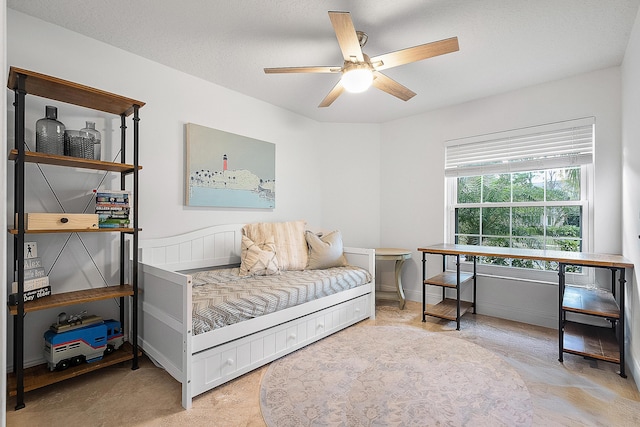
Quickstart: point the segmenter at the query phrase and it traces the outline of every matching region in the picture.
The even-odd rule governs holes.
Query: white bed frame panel
[[[192,336],[192,278],[187,270],[240,264],[241,223],[211,227],[168,238],[144,240],[139,241],[139,345],[144,352],[182,384],[182,406],[189,410],[194,397],[287,354],[367,318],[375,318],[375,254],[373,249],[344,248],[348,263],[370,271],[373,280],[368,284],[270,314],[202,334]]]

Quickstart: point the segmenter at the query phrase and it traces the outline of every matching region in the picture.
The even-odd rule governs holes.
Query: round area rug
[[[527,426],[532,423],[533,409],[529,391],[517,372],[506,362],[482,347],[447,334],[427,332],[416,328],[397,326],[355,326],[335,334],[272,363],[262,379],[260,394],[262,414],[268,427],[299,426],[427,426],[435,425],[512,426]]]

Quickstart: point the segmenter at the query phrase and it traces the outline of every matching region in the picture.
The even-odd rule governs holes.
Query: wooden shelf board
[[[457,288],[457,273],[455,272],[446,271],[437,275],[424,280],[424,285],[432,285],[453,288]],[[460,283],[461,285],[467,282],[473,278],[473,274],[469,273],[460,272]]]
[[[120,348],[111,354],[96,362],[82,364],[77,366],[71,367],[63,371],[50,371],[46,363],[25,369],[24,372],[24,391],[27,392],[88,373],[93,371],[120,363],[128,361],[133,359],[133,347],[129,342],[125,342]],[[16,378],[14,373],[9,373],[7,377],[7,390],[9,396],[16,396]],[[141,355],[140,350],[137,354]]]
[[[563,310],[608,318],[616,319],[620,319],[620,309],[612,293],[607,291],[595,289],[591,290],[579,287],[567,286],[565,288],[563,300]]]
[[[569,353],[615,363],[620,363],[620,348],[615,335],[615,330],[610,328],[588,325],[575,322],[565,322],[564,329],[563,351]]]
[[[18,74],[26,76],[25,83],[25,89],[28,94],[39,96],[96,110],[119,115],[123,114],[127,116],[133,113],[133,106],[143,107],[145,103],[140,101],[58,78],[11,66],[7,86],[11,90],[17,89]]]
[[[116,285],[110,286],[55,294],[32,301],[24,304],[25,313],[35,311],[51,308],[72,305],[76,304],[126,296],[130,296],[134,294],[132,285]],[[10,305],[9,310],[12,315],[17,315],[17,305]]]
[[[78,168],[125,173],[132,173],[135,169],[134,165],[122,163],[118,163],[74,157],[70,156],[58,155],[43,153],[32,151],[25,151],[25,162],[30,163],[45,164],[57,166],[73,167]],[[9,152],[9,160],[17,161],[18,155],[18,150],[14,148]],[[138,170],[142,170],[142,166],[138,166]]]
[[[457,300],[446,298],[437,304],[433,305],[427,305],[427,309],[425,310],[424,314],[449,320],[456,321],[457,319]],[[463,316],[469,309],[473,307],[473,303],[468,301],[464,301],[460,300],[460,316]]]
[[[134,228],[99,228],[97,229],[56,229],[34,230],[25,230],[25,234],[36,234],[59,233],[82,233],[105,232],[115,232],[132,233],[136,230]],[[13,235],[18,234],[18,229],[12,228],[7,231]],[[141,228],[136,229],[140,232]]]

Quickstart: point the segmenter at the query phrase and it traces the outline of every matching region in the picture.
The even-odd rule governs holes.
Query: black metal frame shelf
[[[123,361],[132,359],[132,369],[138,369],[138,271],[137,267],[138,255],[138,173],[142,168],[139,164],[139,109],[146,103],[79,84],[27,70],[10,67],[7,87],[15,92],[15,148],[10,151],[8,159],[15,162],[14,175],[14,212],[16,219],[15,227],[8,230],[14,238],[14,262],[18,287],[18,303],[8,308],[13,317],[13,337],[14,343],[13,372],[9,374],[10,396],[16,395],[16,410],[24,407],[24,392],[113,364],[113,360]],[[125,314],[124,303],[126,297],[131,297],[131,329],[130,344],[126,344],[118,357],[87,369],[75,369],[72,374],[61,372],[38,374],[42,369],[24,369],[25,314],[32,311],[114,298],[120,298],[120,321],[124,325]],[[25,163],[44,164],[72,168],[78,168],[120,173],[120,189],[126,189],[125,177],[133,175],[132,201],[133,227],[89,230],[29,230],[25,229]],[[107,232],[120,234],[120,284],[51,295],[25,304],[22,297],[24,290],[24,251],[25,235],[33,233],[84,233],[89,232]],[[25,139],[25,106],[28,94],[121,116],[120,162],[109,162],[40,153],[26,150]],[[133,114],[133,164],[126,164],[126,118]],[[132,261],[131,282],[126,284],[125,265],[128,261],[125,236],[130,236]],[[25,372],[28,372],[29,383],[25,389]]]

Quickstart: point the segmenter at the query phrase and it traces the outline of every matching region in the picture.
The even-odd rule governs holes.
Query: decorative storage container
[[[83,132],[79,130],[66,130],[64,134],[64,154],[68,156],[90,159],[94,159],[94,144],[93,139]]]

